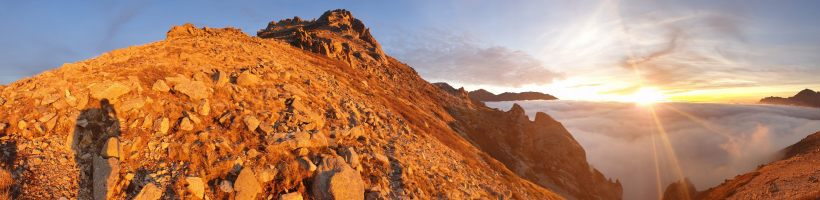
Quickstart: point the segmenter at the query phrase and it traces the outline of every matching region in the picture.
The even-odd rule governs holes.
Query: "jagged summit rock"
[[[299,48],[347,62],[351,65],[386,64],[387,59],[379,44],[362,21],[353,17],[349,11],[342,9],[338,9],[325,12],[318,19],[305,21],[298,17],[288,19],[284,19],[277,22],[270,22],[266,28],[257,32],[257,36],[264,38],[272,38],[284,40]]]

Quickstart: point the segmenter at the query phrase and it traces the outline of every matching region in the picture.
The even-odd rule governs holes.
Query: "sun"
[[[661,91],[655,88],[651,87],[643,87],[639,89],[639,90],[628,96],[627,100],[635,103],[639,105],[652,105],[659,102],[666,101],[667,99],[665,94]]]

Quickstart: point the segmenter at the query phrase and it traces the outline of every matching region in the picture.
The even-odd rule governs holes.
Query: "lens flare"
[[[652,105],[658,102],[666,101],[667,99],[666,95],[658,89],[651,87],[643,87],[639,89],[639,90],[628,96],[627,101],[635,103],[639,105]]]

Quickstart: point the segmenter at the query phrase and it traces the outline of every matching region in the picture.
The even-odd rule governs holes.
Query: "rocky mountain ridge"
[[[760,103],[768,104],[791,105],[799,106],[816,107],[820,108],[820,92],[816,92],[810,89],[804,89],[793,96],[785,98],[781,97],[775,97],[773,96],[764,98],[760,100]]]
[[[470,97],[478,101],[486,102],[501,101],[511,101],[534,100],[555,100],[559,98],[557,98],[551,95],[538,92],[523,92],[517,93],[509,92],[505,92],[497,95],[483,89],[479,89],[477,90],[471,91],[468,93]]]
[[[519,106],[507,112],[490,109],[469,99],[463,89],[458,97],[425,81],[410,67],[384,54],[363,23],[343,9],[325,12],[319,19],[306,21],[296,18],[272,22],[254,38],[234,28],[198,28],[188,24],[171,28],[165,40],[116,50],[91,59],[63,66],[0,88],[0,131],[1,167],[10,173],[11,184],[0,185],[15,199],[339,199],[396,199],[400,198],[485,199],[620,199],[620,184],[608,180],[586,163],[584,152],[560,124],[543,113],[537,113],[535,122],[527,120]],[[477,124],[494,118],[502,119],[488,124]],[[526,148],[538,144],[543,148]]]

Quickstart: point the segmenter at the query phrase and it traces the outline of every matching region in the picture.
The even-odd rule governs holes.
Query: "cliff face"
[[[786,98],[778,97],[767,97],[760,100],[760,103],[769,104],[792,105],[801,106],[816,107],[820,108],[820,92],[816,92],[809,89],[805,89],[797,93],[795,96]]]
[[[520,110],[510,113],[492,110],[468,99],[464,90],[457,90],[461,96],[452,95],[421,79],[413,69],[384,54],[363,23],[344,10],[333,10],[311,22],[296,18],[273,22],[256,37],[250,37],[236,29],[197,28],[189,24],[172,28],[163,41],[113,51],[92,59],[63,66],[0,88],[0,145],[3,155],[0,167],[11,172],[13,197],[24,199],[157,198],[260,199],[298,198],[319,199],[392,199],[396,198],[491,199],[560,199],[555,190],[569,198],[593,199],[599,197],[619,198],[620,190],[587,165],[581,148],[559,124],[544,114],[536,115],[536,122],[527,121]],[[505,147],[495,151],[483,138],[504,138]],[[509,165],[516,157],[520,156],[522,165]],[[477,123],[496,118],[504,119],[486,124]],[[486,135],[476,130],[489,130]]]
[[[510,110],[505,112],[481,106],[474,109],[466,109],[455,107],[450,107],[448,112],[457,120],[450,123],[450,126],[477,146],[518,174],[523,177],[560,194],[565,197],[577,199],[620,199],[622,195],[622,187],[619,181],[611,181],[587,163],[584,150],[563,126],[548,115],[541,112],[537,113],[534,121],[530,121],[523,109],[515,103]]]
[[[816,132],[797,143],[782,150],[783,157],[779,160],[761,166],[754,171],[734,177],[715,187],[693,194],[691,199],[701,199],[705,200],[720,199],[816,199],[820,198],[820,153],[820,132]],[[683,199],[683,194],[667,189],[664,200],[668,196],[672,199]],[[669,188],[680,187],[680,185],[670,185]]]
[[[473,91],[469,92],[469,96],[473,99],[477,101],[487,102],[490,101],[509,101],[532,100],[556,100],[557,98],[551,95],[538,92],[524,92],[518,93],[506,92],[496,95],[483,89]]]

